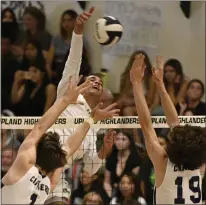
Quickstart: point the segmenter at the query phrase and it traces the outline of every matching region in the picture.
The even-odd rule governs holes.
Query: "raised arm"
[[[92,110],[91,117],[91,118],[85,120],[85,122],[79,126],[71,136],[72,137],[69,137],[65,143],[65,145],[67,149],[68,157],[71,157],[77,150],[80,146],[90,127],[93,123],[98,121],[107,119],[108,118],[113,118],[113,117],[118,115],[120,110],[119,109],[115,109],[116,104],[111,105],[104,109],[100,109],[101,105],[101,103],[100,103]]]
[[[159,56],[156,57],[157,67],[152,69],[153,73],[153,79],[155,80],[157,88],[158,91],[160,96],[161,102],[164,112],[166,116],[167,122],[170,127],[172,126],[179,125],[179,120],[177,112],[175,107],[173,103],[168,94],[164,85],[163,78],[163,57]]]
[[[72,103],[76,103],[77,98],[79,94],[83,92],[90,87],[90,82],[86,81],[86,82],[79,86],[77,86],[79,80],[76,80],[75,77],[70,77],[69,81],[65,87],[65,91],[61,98],[55,102],[55,103],[42,117],[34,127],[33,129],[24,141],[21,147],[24,147],[26,144],[30,146],[36,145],[39,141],[44,133],[52,126],[60,115],[68,105]]]
[[[58,86],[57,93],[57,97],[58,99],[61,95],[61,90],[65,85],[68,82],[69,76],[76,76],[76,78],[78,78],[80,70],[82,54],[83,44],[83,29],[84,25],[92,14],[94,10],[94,8],[92,7],[89,12],[84,12],[76,18],[75,26],[72,37],[70,51],[68,58],[65,65],[62,78]]]
[[[136,107],[139,118],[139,121],[144,135],[146,147],[149,156],[154,165],[158,165],[163,161],[160,159],[163,159],[165,155],[165,151],[161,146],[155,132],[154,128],[153,128],[150,114],[145,98],[143,86],[143,78],[145,69],[144,64],[144,57],[141,53],[135,61],[130,72],[130,79],[133,86],[133,89]]]

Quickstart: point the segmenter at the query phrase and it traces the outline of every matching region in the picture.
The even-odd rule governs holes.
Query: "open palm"
[[[100,103],[93,109],[91,114],[94,120],[96,121],[100,121],[106,119],[111,118],[115,116],[118,116],[120,111],[119,109],[115,109],[115,108],[117,105],[116,103],[112,104],[107,107],[103,109],[101,109],[101,106],[104,104]]]
[[[145,59],[144,55],[141,54],[137,55],[137,56],[134,62],[130,71],[130,79],[131,83],[135,83],[137,81],[142,81],[142,80],[144,76],[145,67],[144,62],[144,57]]]
[[[61,90],[62,94],[65,98],[70,104],[75,104],[77,103],[77,99],[80,93],[81,94],[82,94],[88,89],[92,86],[90,82],[88,81],[87,81],[82,84],[78,86],[78,85],[80,81],[83,76],[81,75],[77,80],[75,74],[74,76],[70,76],[68,82],[66,86]]]
[[[153,78],[156,83],[163,83],[164,70],[163,69],[164,61],[162,56],[157,56],[156,59],[156,67],[154,67],[152,68]]]

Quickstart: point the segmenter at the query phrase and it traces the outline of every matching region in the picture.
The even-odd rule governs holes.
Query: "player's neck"
[[[39,171],[42,175],[47,176],[49,174],[44,171],[45,170],[40,169],[42,168],[37,165],[35,165],[38,169]]]
[[[91,96],[93,97],[89,96],[84,96],[85,99],[87,103],[91,109],[95,108],[98,104],[100,100],[101,99],[97,96]]]

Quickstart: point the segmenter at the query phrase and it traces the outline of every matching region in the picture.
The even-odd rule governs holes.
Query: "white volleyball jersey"
[[[154,204],[202,204],[202,180],[199,169],[193,170],[179,170],[178,167],[173,164],[168,160],[166,171],[163,182],[158,188],[155,188],[154,195]]]
[[[2,188],[2,204],[25,204],[29,205],[40,204],[44,204],[44,203],[48,196],[50,191],[50,179],[46,176],[42,176],[39,171],[35,166],[32,166],[29,170],[19,181],[12,185],[4,185]]]

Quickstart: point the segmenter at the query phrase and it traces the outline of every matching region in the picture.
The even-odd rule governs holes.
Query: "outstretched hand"
[[[139,82],[142,81],[142,80],[144,76],[145,69],[146,67],[144,61],[145,56],[143,54],[139,54],[139,56],[138,54],[134,62],[130,71],[130,79],[131,83]]]
[[[116,103],[112,104],[107,107],[103,109],[101,109],[101,107],[103,104],[104,103],[99,103],[92,111],[91,115],[94,120],[95,121],[99,121],[109,118],[113,118],[115,116],[119,116],[120,109],[119,111],[119,109],[115,109],[115,108],[117,105]]]
[[[92,6],[88,12],[84,12],[77,17],[76,19],[74,31],[76,34],[81,34],[83,33],[83,29],[84,25],[91,16],[92,16],[94,10],[95,10],[94,6],[93,8]]]
[[[67,84],[64,89],[66,91],[61,91],[64,92],[62,96],[66,99],[69,104],[77,104],[77,99],[79,95],[79,94],[83,94],[85,93],[87,89],[91,88],[92,84],[90,83],[92,82],[86,81],[82,84],[78,86],[79,83],[83,76],[82,75],[77,79],[76,80],[76,76],[70,76]]]
[[[164,61],[162,56],[157,56],[156,59],[156,67],[153,67],[152,69],[153,77],[154,81],[158,84],[162,84],[163,82],[164,70],[163,72]]]

